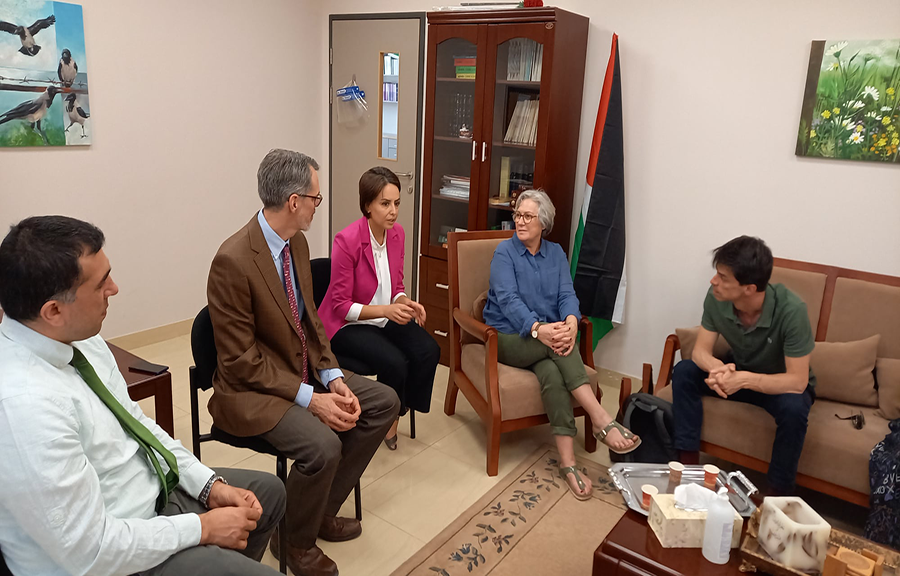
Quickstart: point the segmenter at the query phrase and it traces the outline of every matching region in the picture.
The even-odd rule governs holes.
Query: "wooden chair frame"
[[[443,412],[450,416],[455,413],[457,396],[460,389],[476,411],[487,429],[487,472],[489,476],[497,476],[499,469],[500,434],[549,423],[548,417],[544,414],[503,421],[500,400],[497,352],[498,334],[496,329],[478,321],[470,314],[461,310],[459,306],[459,288],[460,274],[457,243],[470,240],[503,239],[512,237],[513,231],[479,231],[449,233],[449,308],[451,312],[451,345],[450,372]],[[485,345],[485,379],[488,393],[486,399],[463,372],[461,364],[461,339],[463,330]],[[585,365],[594,368],[592,349],[592,323],[583,318],[579,325],[579,351]],[[591,434],[592,422],[586,411],[580,406],[574,409],[575,417],[584,417],[586,451],[595,452],[597,445],[597,439]],[[599,403],[603,395],[599,385],[596,395]]]
[[[819,264],[779,258],[774,258],[774,267],[820,273],[826,276],[825,288],[815,337],[815,341],[825,341],[831,312],[835,287],[838,278],[847,278],[900,287],[900,277],[896,277]],[[653,366],[648,363],[643,364],[641,391],[658,395],[661,390],[670,384],[675,362],[675,352],[681,349],[680,340],[676,334],[669,334],[665,340],[658,381],[653,383]],[[798,485],[826,494],[863,507],[869,507],[869,494],[858,492],[822,479],[798,473],[796,479]],[[701,440],[701,451],[743,467],[765,473],[768,468],[769,462],[745,455],[727,448]],[[620,387],[619,402],[621,408],[632,391],[632,382],[630,378],[623,378]]]

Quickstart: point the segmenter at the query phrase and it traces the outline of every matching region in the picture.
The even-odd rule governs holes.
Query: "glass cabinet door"
[[[486,229],[513,229],[512,213],[516,197],[520,192],[534,187],[536,147],[540,134],[538,129],[540,113],[541,82],[544,44],[528,37],[514,37],[498,42],[496,49],[496,62],[493,83],[493,115],[491,135],[490,176],[487,198],[488,205]]]
[[[470,196],[477,187],[472,184],[472,169],[475,156],[482,154],[475,140],[476,102],[476,78],[477,44],[465,38],[453,37],[439,42],[436,48],[433,131],[432,170],[430,186],[431,204],[429,245],[446,248],[448,232],[468,230],[470,219]]]

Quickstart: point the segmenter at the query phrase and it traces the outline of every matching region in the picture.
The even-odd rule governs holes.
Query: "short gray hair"
[[[298,152],[282,149],[272,149],[260,163],[257,176],[258,180],[258,192],[265,208],[280,209],[292,194],[304,194],[308,192],[311,186],[312,169],[319,170],[319,165],[313,158]]]
[[[555,207],[549,197],[543,189],[531,189],[523,192],[518,196],[515,207],[517,211],[524,200],[533,200],[538,206],[538,219],[543,229],[542,236],[548,235],[552,230],[556,213]]]

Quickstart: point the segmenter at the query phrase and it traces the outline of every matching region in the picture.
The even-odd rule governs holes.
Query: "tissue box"
[[[676,508],[674,494],[658,494],[652,497],[649,518],[649,523],[651,528],[664,548],[702,548],[707,511],[687,511]],[[734,529],[732,533],[731,548],[739,548],[743,518],[735,511]]]
[[[798,497],[769,497],[764,499],[761,509],[760,526],[758,536],[758,541],[762,548],[776,561],[790,568],[806,571],[822,571],[828,548],[828,542],[832,527],[820,517],[811,507]]]

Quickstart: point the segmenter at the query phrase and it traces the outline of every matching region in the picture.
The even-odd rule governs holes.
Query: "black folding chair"
[[[217,352],[208,307],[204,307],[198,314],[193,323],[191,335],[191,346],[195,365],[190,367],[189,376],[191,391],[191,406],[193,454],[201,460],[201,442],[216,441],[233,446],[275,456],[276,460],[276,474],[285,484],[287,477],[287,457],[261,437],[240,437],[232,435],[212,425],[208,434],[201,434],[199,430],[199,421],[198,398],[200,390],[209,390],[212,386],[212,378],[217,366]],[[279,561],[281,573],[286,574],[287,541],[286,518],[282,518],[279,531],[281,557]],[[362,520],[360,485],[358,482],[354,490],[356,518]]]
[[[325,257],[310,260],[313,285],[313,293],[315,305],[318,309],[325,296],[330,283],[331,269],[331,258]],[[368,376],[374,376],[377,372],[365,363],[355,358],[341,355],[335,353],[339,366],[357,374]],[[415,411],[409,408],[410,426],[410,437],[415,439]]]

